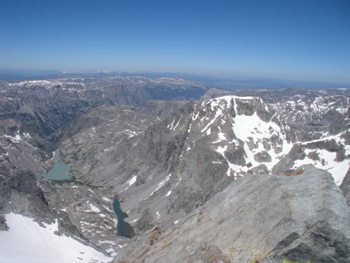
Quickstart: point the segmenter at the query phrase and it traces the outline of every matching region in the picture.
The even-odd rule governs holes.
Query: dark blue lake
[[[117,229],[118,235],[128,237],[133,237],[134,235],[134,231],[130,224],[128,223],[124,220],[124,219],[129,216],[124,212],[122,210],[120,205],[120,201],[118,199],[114,199],[113,202],[113,209],[116,215],[118,220]]]

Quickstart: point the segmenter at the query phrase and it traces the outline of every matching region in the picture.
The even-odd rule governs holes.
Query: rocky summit
[[[57,78],[38,80],[0,82],[0,256],[1,262],[88,262],[256,262],[350,262],[350,257],[350,171],[350,92],[346,89],[251,89],[221,90],[196,82],[181,79],[114,76],[95,78]]]
[[[302,262],[350,262],[350,227],[348,223],[350,210],[342,193],[335,184],[333,179],[329,173],[315,168],[311,165],[299,167],[303,172],[295,175],[281,174],[252,175],[242,178],[231,184],[201,207],[181,219],[180,223],[166,230],[158,237],[154,243],[150,242],[151,235],[142,236],[133,243],[123,257],[113,262],[282,262],[286,260]]]

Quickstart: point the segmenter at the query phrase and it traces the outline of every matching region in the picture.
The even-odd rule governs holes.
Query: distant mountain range
[[[246,88],[267,88],[271,89],[290,88],[326,89],[331,88],[350,88],[350,83],[336,83],[316,81],[302,81],[270,78],[248,77],[236,77],[218,76],[205,74],[189,73],[165,72],[133,72],[93,71],[89,72],[49,71],[28,71],[0,70],[0,80],[14,81],[25,80],[55,79],[60,78],[103,78],[121,76],[141,76],[151,78],[158,78],[162,77],[175,78],[180,78],[200,82],[204,84],[223,89],[232,90]]]

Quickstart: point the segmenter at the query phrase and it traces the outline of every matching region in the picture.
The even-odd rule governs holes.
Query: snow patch
[[[334,152],[330,152],[326,150],[319,150],[321,149],[315,150],[311,150],[307,149],[308,150],[305,150],[306,157],[302,160],[296,160],[294,163],[293,169],[295,169],[303,165],[307,164],[311,164],[315,166],[317,168],[325,170],[329,172],[332,176],[335,182],[338,186],[340,186],[350,166],[350,162],[349,160],[345,160],[341,162],[339,162],[335,161],[336,157],[336,153]],[[316,152],[321,160],[314,160],[310,159],[307,155],[312,151],[316,151]]]
[[[214,144],[224,141],[228,140],[227,139],[225,135],[222,131],[220,126],[218,126],[219,131],[218,134],[218,139],[216,141],[212,142]]]
[[[99,208],[94,205],[90,203],[89,202],[89,206],[90,210],[86,210],[85,212],[87,212],[100,213],[101,212]]]
[[[211,134],[211,128],[209,128],[206,133],[208,136]]]
[[[257,166],[261,163],[255,161],[254,156],[257,152],[265,151],[263,144],[264,141],[270,143],[270,150],[266,151],[270,156],[272,161],[270,162],[263,162],[267,167],[268,169],[272,169],[273,166],[286,154],[291,150],[292,144],[287,142],[285,134],[277,124],[271,121],[270,122],[266,122],[260,119],[256,112],[252,116],[244,115],[237,115],[234,120],[233,130],[237,138],[244,142],[244,150],[247,156],[245,161],[248,163],[250,162],[253,166]],[[274,148],[271,144],[270,139],[273,136],[277,136],[280,141],[279,145],[282,151],[277,154]],[[258,147],[254,149],[249,149],[248,144],[246,144],[251,141]]]
[[[132,185],[136,183],[137,177],[136,175],[131,178],[131,179],[126,182],[126,184],[128,184],[126,188],[125,188],[120,192],[123,192],[129,189]]]
[[[24,137],[30,139],[32,138],[30,134],[28,133],[23,133]]]
[[[137,179],[137,176],[136,175],[134,176],[127,182],[129,186],[129,187],[135,183]]]
[[[5,138],[10,139],[11,142],[14,143],[19,143],[22,139],[20,135],[18,134],[14,135],[16,136],[4,135]]]
[[[233,164],[226,158],[225,153],[227,150],[227,146],[219,146],[218,148],[217,146],[216,152],[220,153],[226,161],[229,167],[228,168],[226,174],[228,176],[229,176],[233,175],[235,179],[236,178],[238,173],[241,172],[247,172],[248,168],[245,166],[241,166],[234,164]]]
[[[102,197],[103,200],[107,202],[111,202],[111,199],[110,199],[106,197]]]
[[[166,182],[170,179],[171,175],[171,173],[167,176],[166,177],[166,178],[161,181],[157,186],[155,190],[149,195],[151,196],[155,195],[153,194],[155,193],[166,184]]]
[[[9,226],[9,231],[0,231],[0,254],[1,262],[11,263],[15,263],[19,262],[24,263],[44,263],[51,262],[55,263],[90,262],[106,263],[111,261],[113,257],[108,257],[103,254],[71,237],[64,235],[56,235],[54,231],[58,231],[58,224],[57,220],[52,224],[44,224],[45,227],[42,227],[32,219],[18,214],[12,213],[5,215],[7,225]]]

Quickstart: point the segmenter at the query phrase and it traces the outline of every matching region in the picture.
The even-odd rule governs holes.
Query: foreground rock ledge
[[[214,262],[281,262],[285,259],[300,262],[350,262],[350,210],[342,193],[328,173],[310,166],[303,166],[304,173],[296,176],[256,175],[247,176],[235,182],[185,219],[181,219],[179,223],[166,231],[151,246],[148,236],[139,237],[129,249],[117,257],[113,262]]]

